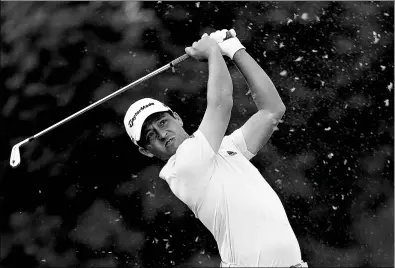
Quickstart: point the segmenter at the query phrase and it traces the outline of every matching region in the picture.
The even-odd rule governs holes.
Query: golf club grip
[[[177,58],[171,62],[169,63],[169,67],[172,67],[181,62],[190,57],[188,54],[185,54]],[[227,31],[226,34],[226,36],[224,40],[227,40],[233,37],[232,33],[230,32],[232,31]]]

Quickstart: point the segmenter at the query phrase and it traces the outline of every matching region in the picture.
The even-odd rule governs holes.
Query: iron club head
[[[14,145],[11,152],[10,161],[10,165],[14,168],[15,168],[19,165],[21,161],[20,154],[20,147],[26,143],[34,139],[34,135],[33,137],[26,139]]]
[[[20,144],[18,143],[13,146],[11,153],[10,161],[10,165],[14,168],[16,168],[20,163],[20,149],[19,151]]]

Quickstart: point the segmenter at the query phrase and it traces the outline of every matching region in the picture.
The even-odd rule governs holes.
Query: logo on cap
[[[129,120],[128,124],[130,128],[132,128],[135,120],[138,114],[142,112],[145,109],[150,106],[154,105],[155,104],[151,102],[151,103],[144,105],[136,112],[131,120]]]

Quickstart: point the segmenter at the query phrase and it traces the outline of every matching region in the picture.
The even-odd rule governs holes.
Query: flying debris
[[[287,71],[286,70],[282,70],[284,71],[280,72],[281,77],[282,76],[286,76],[287,75]]]

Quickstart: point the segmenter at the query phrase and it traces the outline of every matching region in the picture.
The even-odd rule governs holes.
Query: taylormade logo
[[[133,127],[134,122],[138,114],[142,112],[141,111],[145,109],[150,106],[154,105],[154,103],[150,102],[152,103],[147,104],[143,106],[136,112],[131,120],[129,120],[128,124],[130,128]]]

